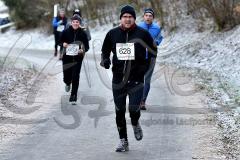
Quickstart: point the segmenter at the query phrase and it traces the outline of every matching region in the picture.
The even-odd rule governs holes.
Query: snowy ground
[[[181,68],[187,68],[191,73],[197,84],[206,89],[206,94],[210,97],[206,101],[209,107],[220,111],[216,117],[219,129],[219,135],[224,147],[221,152],[234,159],[239,155],[240,147],[240,142],[239,138],[240,134],[240,121],[239,114],[240,110],[239,105],[240,85],[239,81],[240,75],[240,57],[239,59],[240,51],[240,25],[228,32],[218,33],[207,31],[200,33],[197,32],[193,21],[190,17],[182,26],[184,26],[171,35],[171,37],[167,37],[159,49],[160,56],[158,58],[159,62],[167,64],[172,64]]]

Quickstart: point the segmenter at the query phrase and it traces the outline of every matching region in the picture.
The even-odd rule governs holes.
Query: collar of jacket
[[[131,31],[136,28],[136,27],[137,26],[135,22],[130,28],[126,28],[122,26],[124,25],[120,25],[120,28],[124,31]]]
[[[75,30],[75,28],[74,30],[72,26],[69,26],[69,28],[73,31],[77,31],[82,29],[80,27]]]
[[[144,20],[144,24],[148,27],[151,27],[153,25],[153,21],[151,24],[147,24]]]

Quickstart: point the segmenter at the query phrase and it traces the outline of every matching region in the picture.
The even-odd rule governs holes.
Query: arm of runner
[[[82,41],[84,45],[84,52],[87,52],[89,49],[89,43],[88,39],[87,34],[83,31],[84,36]]]
[[[112,45],[111,40],[110,32],[108,32],[104,40],[102,48],[101,61],[100,65],[105,68],[108,69],[110,68],[111,63],[110,58],[110,54],[112,49]]]
[[[158,35],[155,39],[155,41],[157,45],[158,46],[159,46],[163,39],[162,35],[161,34],[161,30],[160,28]]]
[[[52,23],[53,27],[57,27],[59,25],[57,21],[57,19],[58,18],[54,17]]]
[[[149,33],[147,34],[146,35],[145,42],[147,43],[147,47],[146,49],[148,50],[146,50],[148,53],[147,52],[148,56],[146,59],[147,63],[146,71],[144,72],[147,72],[149,68],[151,63],[152,63],[152,58],[156,58],[157,56],[157,47],[153,39]]]
[[[68,45],[65,41],[63,44],[64,49],[65,47],[66,49]]]
[[[149,33],[147,33],[145,37],[146,37],[145,40],[145,41],[147,44],[148,55],[149,53],[148,57],[150,58],[158,56],[157,55],[157,47],[154,43],[154,41]]]
[[[66,32],[64,30],[60,39],[61,40],[61,44],[62,43],[64,48],[67,48],[68,44],[69,43],[65,43],[67,42],[66,39]]]
[[[109,59],[110,58],[110,54],[112,49],[112,45],[111,40],[110,32],[108,32],[105,38],[103,44],[101,52],[102,50],[102,54],[101,54],[103,59]]]

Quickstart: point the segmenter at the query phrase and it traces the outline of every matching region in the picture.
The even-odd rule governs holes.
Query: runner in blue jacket
[[[148,31],[151,35],[154,41],[156,46],[160,45],[160,42],[161,44],[163,38],[161,34],[161,30],[160,26],[156,23],[153,22],[154,18],[154,13],[153,9],[149,8],[148,8],[144,10],[144,14],[143,17],[144,21],[139,23],[138,26],[139,26],[144,29]],[[148,71],[145,75],[144,80],[144,87],[143,96],[141,104],[141,108],[142,110],[146,110],[146,108],[145,104],[150,88],[151,79],[154,69],[156,61],[156,58],[154,57],[151,58],[151,63],[150,67]],[[148,52],[146,49],[146,58],[148,58]]]
[[[62,31],[63,32],[65,28],[66,30],[67,21],[67,17],[65,15],[65,11],[62,9],[59,10],[59,14],[56,18],[55,16],[52,21],[53,31],[55,42],[55,49],[54,56],[57,56],[58,52],[58,46],[60,46],[60,50],[59,54],[60,52],[59,60],[63,59],[62,58],[63,46],[61,42]]]

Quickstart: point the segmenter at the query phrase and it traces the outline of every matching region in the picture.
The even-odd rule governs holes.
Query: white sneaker
[[[76,105],[77,99],[77,95],[72,95],[72,93],[69,99],[69,101],[72,105]]]
[[[122,138],[121,140],[120,138],[120,142],[117,148],[116,147],[116,152],[124,152],[129,151],[128,142],[129,141],[125,140],[125,138]]]

